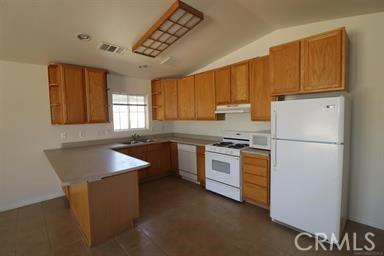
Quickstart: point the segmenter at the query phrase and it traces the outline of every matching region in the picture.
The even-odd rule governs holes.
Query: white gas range
[[[241,162],[240,155],[242,149],[249,147],[249,143],[251,132],[225,131],[223,141],[221,142],[210,145],[206,145],[206,158],[205,162],[206,172],[206,189],[220,194],[238,201],[242,201],[241,184]]]

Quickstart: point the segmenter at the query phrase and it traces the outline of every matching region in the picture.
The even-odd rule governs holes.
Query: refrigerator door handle
[[[273,141],[274,145],[273,146],[273,167],[276,167],[277,165],[277,141],[275,138]],[[274,168],[275,170],[277,169],[275,168]]]
[[[272,125],[272,137],[275,138],[276,138],[277,128],[277,111],[275,110],[273,110],[272,114],[273,118]]]

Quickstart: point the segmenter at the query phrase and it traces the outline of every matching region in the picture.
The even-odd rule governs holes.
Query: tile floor
[[[296,232],[270,221],[268,211],[259,208],[245,203],[241,204],[207,191],[194,184],[171,177],[141,185],[140,191],[141,211],[141,216],[137,221],[135,229],[128,231],[109,241],[92,249],[87,248],[82,240],[80,232],[68,209],[64,198],[60,198],[6,212],[0,213],[0,256],[7,256],[15,255],[42,256],[48,255],[59,256],[90,255],[101,256],[145,255],[149,256],[182,255],[208,255],[212,256],[231,255],[272,255],[276,256],[313,255],[323,256],[332,255],[384,255],[384,231],[372,228],[349,221],[346,232],[357,232],[358,244],[361,245],[364,233],[368,231],[375,233],[374,240],[377,246],[374,253],[358,251],[313,251],[301,252],[296,249],[293,244]],[[301,245],[314,245],[313,239],[301,239]]]

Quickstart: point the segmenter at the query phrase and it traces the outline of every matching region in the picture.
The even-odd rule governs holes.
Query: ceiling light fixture
[[[139,67],[140,69],[144,69],[148,67],[148,65],[140,65]]]
[[[162,52],[201,22],[204,18],[204,14],[181,1],[177,0],[155,23],[133,46],[132,51],[139,54],[151,57],[156,57]]]
[[[91,40],[91,36],[89,34],[81,33],[82,34],[78,34],[77,37],[79,40],[84,41],[89,41]]]

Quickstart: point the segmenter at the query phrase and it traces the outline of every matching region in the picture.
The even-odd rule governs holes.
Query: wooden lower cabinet
[[[242,153],[242,166],[243,188],[243,197],[245,201],[255,204],[264,208],[269,208],[270,192],[270,175],[269,156],[264,154],[260,154],[255,152],[256,153]]]
[[[139,181],[142,182],[156,178],[165,176],[170,174],[172,171],[177,170],[177,143],[176,146],[176,160],[175,157],[175,153],[171,153],[175,151],[175,146],[172,146],[172,143],[168,142],[161,143],[157,143],[146,145],[131,146],[129,147],[117,149],[117,151],[141,160],[149,162],[151,166],[147,168],[138,171]]]
[[[203,146],[197,146],[197,175],[198,181],[199,181],[201,186],[205,186],[205,147]]]
[[[170,144],[168,142],[164,143],[154,144],[148,145],[147,157],[147,161],[152,164],[151,165],[148,169],[147,178],[151,178],[158,177],[166,175],[170,172],[171,168],[171,163]]]
[[[139,207],[138,176],[137,171],[133,171],[105,178],[98,181],[90,182],[84,182],[73,184],[68,186],[68,197],[70,209],[79,225],[88,246],[92,247],[110,239],[123,232],[133,227],[133,220],[139,217]]]
[[[171,162],[171,170],[174,174],[178,174],[178,150],[177,143],[175,142],[170,142],[170,146]]]

